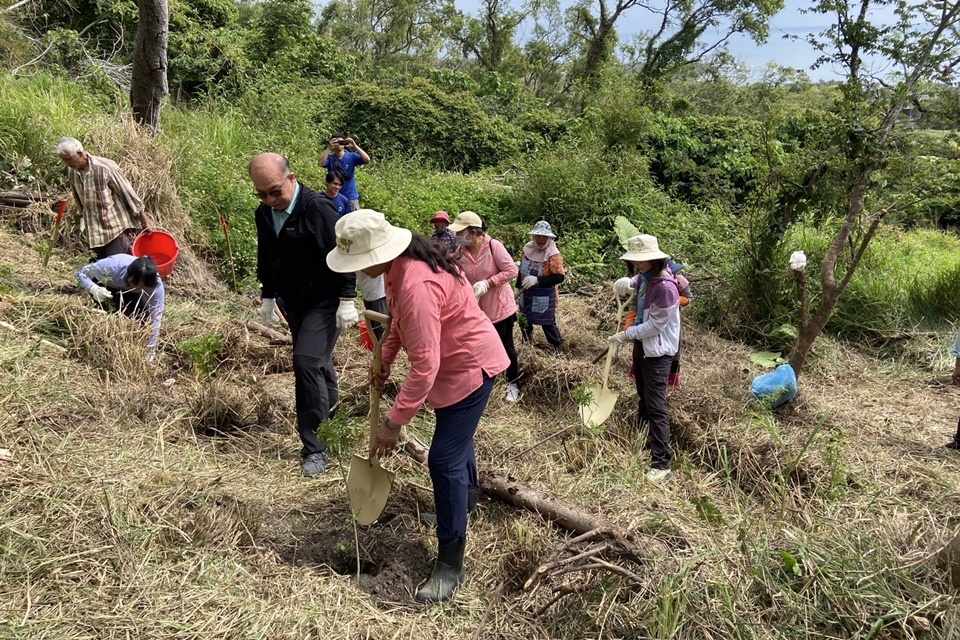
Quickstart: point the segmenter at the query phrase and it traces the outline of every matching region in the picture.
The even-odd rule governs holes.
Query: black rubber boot
[[[464,578],[463,563],[466,537],[465,535],[450,543],[439,546],[438,553],[434,568],[429,579],[418,591],[415,597],[418,602],[426,603],[443,602],[451,598],[455,590],[462,582]]]
[[[472,520],[479,498],[479,489],[474,486],[468,486],[468,519]],[[424,526],[431,527],[436,527],[437,523],[437,518],[435,513],[429,512],[420,512],[419,516],[419,520]]]

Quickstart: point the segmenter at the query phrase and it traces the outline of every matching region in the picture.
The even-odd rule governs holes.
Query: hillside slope
[[[161,344],[165,358],[156,370],[147,369],[137,346],[138,329],[94,310],[69,277],[80,257],[58,249],[44,271],[30,237],[8,228],[0,233],[0,390],[4,413],[0,430],[0,637],[22,638],[956,638],[960,624],[948,573],[936,560],[955,530],[960,457],[941,448],[956,423],[960,402],[941,374],[907,371],[829,342],[820,346],[797,401],[771,414],[750,401],[747,389],[757,370],[746,348],[688,326],[682,388],[671,396],[677,476],[662,487],[647,483],[643,438],[632,429],[635,404],[622,354],[611,379],[620,392],[619,406],[602,431],[581,435],[572,391],[600,374],[590,362],[602,348],[615,311],[606,294],[563,297],[559,320],[569,348],[557,356],[537,346],[520,347],[526,382],[520,403],[507,406],[499,382],[476,439],[481,469],[495,470],[658,542],[645,564],[626,566],[633,578],[601,571],[554,576],[530,593],[521,588],[528,575],[571,535],[527,512],[485,497],[468,534],[468,579],[450,605],[423,609],[411,595],[428,572],[435,539],[417,520],[417,509],[432,510],[429,475],[402,453],[387,462],[398,478],[381,523],[354,533],[342,479],[352,451],[364,449],[368,356],[350,333],[336,346],[343,405],[331,429],[338,453],[323,480],[299,478],[289,349],[247,332],[236,319],[254,320],[253,308],[213,282],[200,293],[173,278]],[[429,442],[433,416],[424,410],[410,430]],[[562,584],[587,587],[539,613]],[[567,433],[525,449],[568,426]]]

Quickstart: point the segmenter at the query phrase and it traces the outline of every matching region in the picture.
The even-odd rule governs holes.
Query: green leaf
[[[786,362],[779,352],[762,351],[758,352],[755,352],[750,355],[750,360],[755,363],[768,368],[776,368],[777,366]]]
[[[624,250],[627,250],[628,241],[630,238],[640,234],[640,231],[626,218],[622,216],[617,216],[614,221],[614,227],[621,245]]]
[[[798,336],[797,328],[793,325],[789,324],[782,324],[772,332],[772,337],[778,338],[781,337],[787,337],[795,340]]]
[[[786,571],[797,576],[802,576],[802,569],[796,558],[791,553],[784,551],[779,551]]]

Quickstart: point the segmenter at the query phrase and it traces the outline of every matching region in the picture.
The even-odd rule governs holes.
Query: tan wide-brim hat
[[[456,233],[470,227],[482,228],[482,220],[477,213],[470,211],[463,211],[455,218],[454,222],[450,224],[449,229]]]
[[[670,256],[659,249],[657,237],[650,235],[641,234],[630,238],[628,242],[627,252],[621,256],[621,259],[635,262],[662,259],[668,259]]]
[[[401,254],[411,243],[412,233],[409,229],[391,226],[382,213],[369,209],[361,209],[345,215],[337,221],[335,228],[337,247],[326,255],[326,263],[333,272],[343,273],[354,272],[393,260]]]

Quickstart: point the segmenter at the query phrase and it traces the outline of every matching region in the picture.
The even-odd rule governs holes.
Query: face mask
[[[468,244],[468,240],[466,236],[457,236],[456,240],[457,242],[457,246],[460,247],[466,247]]]

